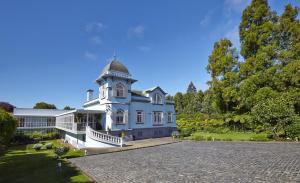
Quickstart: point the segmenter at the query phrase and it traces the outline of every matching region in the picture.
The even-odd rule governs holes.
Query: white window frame
[[[104,98],[106,98],[106,89],[105,85],[102,85],[101,88],[101,96],[102,100]]]
[[[153,103],[156,104],[162,104],[163,102],[162,95],[158,93],[156,93],[155,92],[154,97]]]
[[[144,117],[143,112],[142,110],[137,110],[136,113],[136,123],[139,124],[143,123],[144,122],[143,117]]]
[[[119,110],[113,112],[113,123],[115,123],[117,125],[123,125],[128,123],[128,110],[119,109]]]
[[[153,114],[153,125],[162,125],[163,123],[163,112],[159,111],[154,111]]]
[[[168,123],[172,123],[173,121],[173,113],[172,112],[168,112],[167,115],[167,121]]]
[[[122,83],[117,83],[115,86],[114,91],[114,95],[115,97],[124,98],[126,97],[126,86]]]
[[[115,118],[116,124],[124,124],[124,111],[120,110],[119,109],[116,113]]]

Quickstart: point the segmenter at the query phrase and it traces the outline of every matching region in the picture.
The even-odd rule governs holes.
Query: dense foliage
[[[10,114],[5,111],[0,109],[0,146],[4,144],[5,145],[9,143],[10,141],[10,140],[15,132],[17,125],[17,120]]]
[[[11,104],[7,102],[0,102],[0,109],[5,110],[7,112],[12,113],[15,106],[14,106]]]
[[[31,133],[17,133],[12,137],[11,142],[14,144],[28,144],[40,141],[41,140],[50,140],[59,139],[60,137],[60,135],[59,134],[55,132],[51,132],[45,133],[37,131],[35,131]]]
[[[43,102],[39,102],[35,104],[34,109],[57,109],[55,105],[54,104],[50,104]]]
[[[300,24],[298,17],[299,8],[294,7],[290,4],[286,5],[284,12],[280,16],[270,9],[267,0],[253,0],[249,6],[243,11],[242,19],[239,28],[239,33],[241,46],[239,52],[234,46],[230,40],[225,38],[218,41],[214,44],[212,52],[208,59],[207,71],[211,75],[211,79],[208,83],[210,88],[207,91],[191,92],[193,87],[190,85],[187,93],[177,93],[174,97],[175,105],[175,109],[178,115],[177,119],[179,128],[190,129],[194,130],[200,128],[204,128],[206,123],[217,126],[240,131],[251,130],[257,132],[262,132],[266,131],[272,133],[275,137],[284,136],[295,137],[300,135],[299,124],[300,102]],[[200,112],[207,114],[207,118],[201,119],[195,114]]]
[[[15,132],[17,127],[17,121],[12,115],[5,111],[0,109],[0,146],[4,144],[4,145],[8,144],[10,140]]]

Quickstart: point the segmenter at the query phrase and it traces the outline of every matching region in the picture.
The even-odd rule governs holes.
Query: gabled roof
[[[150,88],[144,91],[148,93],[153,91],[157,89],[159,89],[164,95],[168,94],[158,86],[152,88]]]

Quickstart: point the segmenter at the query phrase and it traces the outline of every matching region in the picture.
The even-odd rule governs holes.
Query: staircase
[[[114,136],[103,133],[100,132],[92,129],[91,127],[87,126],[86,127],[86,135],[88,135],[88,137],[96,141],[97,141],[118,146],[122,147],[123,145],[123,139],[119,137]]]

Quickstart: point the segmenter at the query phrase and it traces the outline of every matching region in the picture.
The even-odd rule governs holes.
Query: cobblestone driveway
[[[70,160],[79,167],[95,180],[99,182],[195,182],[281,182],[285,183],[290,182],[300,182],[300,143],[272,143],[238,142],[190,142],[186,141],[178,143],[129,151],[97,155],[72,159]]]

